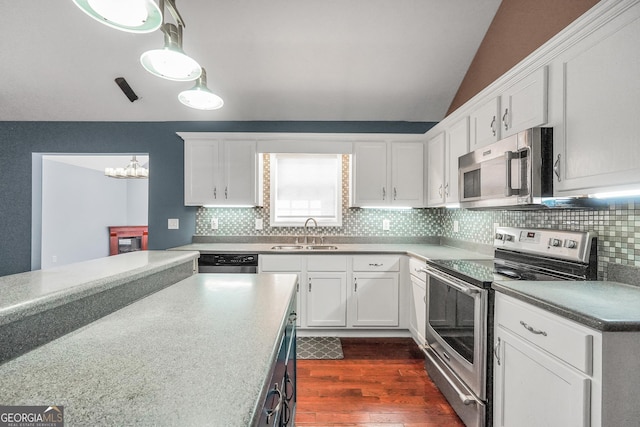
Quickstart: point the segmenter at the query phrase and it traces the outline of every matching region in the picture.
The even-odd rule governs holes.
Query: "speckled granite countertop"
[[[67,303],[71,300],[77,300],[92,294],[96,294],[149,275],[198,258],[200,253],[192,251],[183,253],[172,251],[137,251],[129,253],[82,262],[49,269],[22,273],[0,277],[0,325],[12,322],[21,318]]]
[[[183,425],[250,426],[261,402],[261,392],[269,374],[288,315],[287,308],[295,293],[296,275],[240,275],[197,274],[170,286],[90,324],[0,366],[2,405],[64,405],[66,426],[106,425]]]
[[[337,250],[311,250],[303,249],[283,250],[271,249],[277,244],[271,243],[196,243],[174,248],[170,250],[184,250],[214,253],[235,253],[250,252],[262,254],[321,254],[325,255],[332,254],[355,254],[378,253],[389,253],[406,254],[417,258],[426,259],[492,259],[493,255],[486,255],[476,252],[459,248],[434,244],[377,244],[365,243],[357,244],[327,243],[327,245],[336,246]]]
[[[492,287],[498,291],[567,318],[601,331],[640,331],[640,287],[614,282],[596,281],[499,281],[493,283]]]

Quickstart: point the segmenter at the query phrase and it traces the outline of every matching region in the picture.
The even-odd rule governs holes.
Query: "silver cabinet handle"
[[[385,200],[386,198],[386,191],[385,187],[382,187],[382,200]]]
[[[557,159],[553,166],[553,170],[559,182],[560,180],[561,182],[560,169],[560,164],[561,156],[559,153],[557,156]]]
[[[494,348],[494,356],[498,365],[501,365],[501,362],[499,354],[500,350],[501,343],[501,339],[498,337],[496,346]]]
[[[446,183],[444,187],[444,192],[445,196],[449,197],[449,183]]]
[[[224,190],[225,198],[226,199],[228,199],[228,188],[229,187],[225,186],[225,192]]]
[[[509,116],[508,111],[508,107],[505,111],[504,116],[503,114],[502,119],[504,126],[505,131],[507,131],[509,127],[508,124],[508,118]]]
[[[308,281],[308,292],[311,292],[312,291],[312,287],[311,278],[309,278]]]
[[[439,191],[438,189],[440,197],[444,196],[443,195],[443,186],[442,183],[439,187]]]
[[[544,331],[535,329],[523,321],[521,319],[520,323],[522,326],[530,332],[537,335],[547,336],[547,333]]]
[[[490,124],[490,127],[492,131],[493,136],[496,136],[496,132],[497,132],[495,125],[496,120],[496,116],[494,115]]]
[[[214,199],[217,199],[217,187],[214,187],[213,191]]]
[[[369,263],[369,266],[374,267],[379,267],[385,265],[382,263]]]
[[[357,282],[357,278],[354,278],[354,292],[357,292],[357,286],[358,288]]]
[[[393,189],[393,200],[396,200],[397,198],[397,190],[395,186]]]

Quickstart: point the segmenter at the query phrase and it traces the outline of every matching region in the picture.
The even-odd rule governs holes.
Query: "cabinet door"
[[[427,194],[427,205],[431,207],[435,206],[439,206],[443,204],[445,199],[444,192],[444,184],[446,145],[445,134],[443,132],[438,134],[427,142],[428,167],[427,172],[428,177],[427,182],[428,187]]]
[[[411,275],[411,299],[410,328],[415,341],[420,345],[424,345],[426,342],[425,336],[426,328],[426,283]]]
[[[458,169],[458,158],[463,155],[468,153],[469,149],[469,118],[465,117],[452,125],[447,132],[446,159],[447,159],[445,177],[445,195],[447,203],[459,203]]]
[[[640,145],[638,141],[638,118],[640,114],[640,52],[637,42],[640,38],[640,4],[636,4],[605,26],[590,34],[554,61],[551,70],[554,88],[554,110],[563,112],[562,126],[554,126],[554,152],[557,161],[559,178],[554,183],[554,190],[558,196],[595,193],[605,191],[637,188],[640,183]],[[560,97],[562,101],[558,107],[557,101]]]
[[[391,145],[391,172],[392,178],[391,189],[391,204],[406,207],[419,207],[423,206],[424,183],[424,144],[417,142],[393,142]]]
[[[218,187],[218,173],[217,166],[220,162],[219,150],[221,142],[213,140],[186,140],[184,143],[184,154],[185,158],[184,167],[185,180],[184,181],[184,203],[188,206],[199,206],[207,204],[214,204],[222,194]]]
[[[296,321],[296,326],[300,328],[303,324],[303,317],[305,313],[302,309],[304,306],[303,298],[305,295],[299,291],[302,285],[302,256],[298,255],[261,255],[259,258],[259,268],[261,273],[277,273],[290,274],[295,273],[298,277],[298,285],[296,289],[297,294],[296,301],[296,310],[297,314]]]
[[[346,327],[346,312],[347,288],[346,273],[334,272],[309,272],[307,275],[306,291],[307,291],[306,305],[307,309],[307,326],[312,327]]]
[[[590,425],[590,380],[562,362],[530,345],[498,326],[496,332],[496,355],[494,359],[494,425],[502,427],[586,427]]]
[[[504,91],[501,97],[501,137],[504,138],[526,129],[545,124],[547,120],[547,73],[548,67],[544,66]]]
[[[499,140],[500,138],[500,98],[498,97],[492,99],[472,112],[470,116],[471,126],[470,151],[473,151],[479,148]]]
[[[398,273],[362,273],[358,272],[353,274],[353,326],[398,326],[399,322],[399,309],[398,304],[399,300]]]
[[[256,176],[257,163],[256,146],[255,141],[248,141],[234,140],[224,142],[223,157],[223,163],[221,166],[224,172],[224,185],[223,192],[219,198],[222,203],[228,205],[255,205],[256,199],[256,187],[257,183]]]
[[[386,142],[359,142],[354,144],[354,151],[352,171],[352,206],[379,206],[388,204],[391,196],[387,187],[387,146]]]

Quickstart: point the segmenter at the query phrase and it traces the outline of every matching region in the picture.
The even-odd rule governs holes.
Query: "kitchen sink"
[[[270,249],[277,250],[298,250],[303,249],[303,246],[297,245],[278,245],[274,246]]]
[[[338,248],[337,246],[325,245],[315,245],[311,246],[305,246],[305,249],[312,250],[337,250]]]

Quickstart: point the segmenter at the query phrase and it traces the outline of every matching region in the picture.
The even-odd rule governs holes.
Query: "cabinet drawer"
[[[361,256],[353,257],[353,271],[399,271],[400,257],[398,256]]]
[[[307,258],[307,271],[312,272],[320,271],[345,272],[347,271],[347,260],[346,256],[334,255],[309,255]]]
[[[260,267],[260,271],[265,272],[302,272],[302,255],[260,255],[259,259]]]
[[[426,282],[426,272],[420,270],[424,268],[427,264],[423,261],[415,258],[409,258],[409,260],[410,274]]]
[[[539,308],[504,295],[497,292],[495,310],[497,324],[509,330],[585,373],[591,375],[592,371],[593,337],[594,332],[576,323]]]

